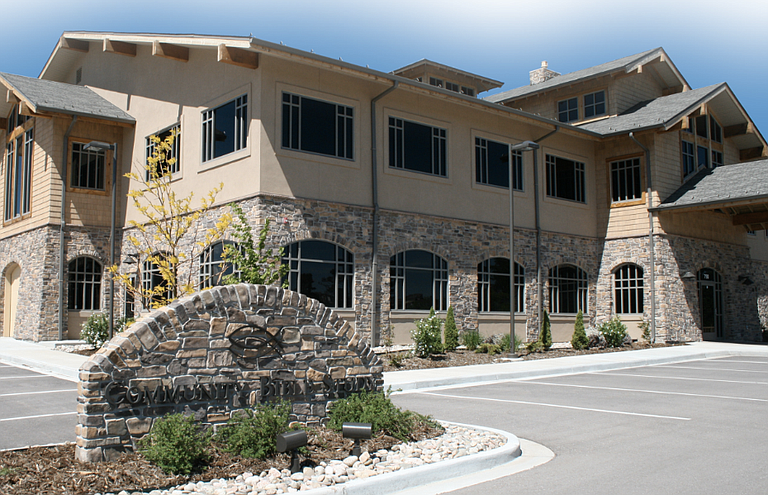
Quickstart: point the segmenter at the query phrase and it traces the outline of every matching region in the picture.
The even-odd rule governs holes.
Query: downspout
[[[630,131],[629,136],[645,153],[646,169],[646,183],[647,187],[646,200],[648,211],[649,226],[648,231],[649,254],[650,260],[650,280],[651,314],[651,342],[655,344],[656,336],[656,298],[655,275],[655,260],[654,235],[654,227],[653,214],[651,210],[652,206],[652,186],[650,150],[642,144],[634,137],[634,133]]]
[[[534,161],[534,195],[535,217],[536,243],[536,257],[537,279],[537,325],[540,329],[542,324],[543,296],[541,252],[542,248],[541,241],[540,208],[539,188],[538,177],[538,167],[535,159]],[[555,129],[533,142],[538,143],[555,134],[560,130],[560,126],[555,126]],[[534,150],[534,153],[539,153],[541,150],[541,146],[538,150]],[[540,161],[546,165],[545,160]]]
[[[379,345],[378,316],[377,308],[378,298],[378,232],[379,214],[378,191],[377,166],[376,114],[376,103],[381,99],[396,89],[399,85],[399,81],[394,81],[393,86],[378,95],[371,100],[371,155],[372,177],[372,198],[373,208],[372,245],[371,286],[371,306],[370,310],[371,320],[371,347]]]
[[[71,132],[77,120],[77,116],[74,115],[70,124],[64,135],[63,139],[61,191],[60,224],[60,234],[59,239],[60,243],[59,256],[59,265],[58,324],[58,340],[64,340],[64,288],[65,258],[65,238],[66,216],[66,203],[68,148],[68,140]]]

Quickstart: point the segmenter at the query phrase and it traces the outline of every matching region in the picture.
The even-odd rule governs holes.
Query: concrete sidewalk
[[[54,375],[75,382],[79,380],[79,369],[89,357],[55,350],[54,345],[60,342],[46,342],[36,343],[18,340],[2,336],[0,340],[0,361],[29,368],[33,370]]]

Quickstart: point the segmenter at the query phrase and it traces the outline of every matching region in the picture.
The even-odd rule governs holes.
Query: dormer
[[[501,87],[504,83],[424,59],[394,71],[393,74],[402,77],[415,80],[435,87],[451,91],[468,96],[475,97],[480,93],[493,89]]]

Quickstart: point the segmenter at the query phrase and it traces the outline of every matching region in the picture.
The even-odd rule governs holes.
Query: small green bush
[[[465,330],[460,334],[462,344],[468,349],[466,350],[475,351],[482,341],[482,339],[478,331],[474,330]]]
[[[454,351],[458,345],[458,330],[456,326],[453,308],[449,306],[446,317],[444,329],[445,337],[445,351]]]
[[[501,338],[499,345],[502,353],[506,353],[510,352],[510,344],[511,338],[509,334],[504,334]],[[514,350],[516,353],[523,344],[522,340],[515,334],[515,343]]]
[[[604,337],[608,347],[620,347],[622,346],[627,335],[627,329],[618,316],[605,323],[600,326],[599,331]]]
[[[551,327],[549,316],[546,310],[543,313],[543,318],[539,340],[543,349],[548,351],[552,344]]]
[[[384,434],[392,436],[404,442],[412,440],[411,433],[418,423],[426,423],[435,426],[434,422],[429,418],[411,411],[403,411],[391,402],[388,393],[380,392],[362,391],[346,398],[337,400],[331,405],[327,427],[334,430],[340,431],[344,422],[353,422],[370,423],[374,434]]]
[[[228,421],[226,426],[217,432],[216,439],[223,444],[223,450],[243,457],[264,459],[276,452],[276,437],[287,430],[291,407],[289,403],[282,401],[269,404],[259,404],[251,410],[247,409],[237,414]]]
[[[210,435],[196,424],[193,417],[189,417],[177,413],[164,416],[156,420],[149,434],[139,442],[139,448],[144,457],[161,468],[165,473],[182,474],[188,474],[201,468],[209,458],[207,448],[210,441]]]
[[[577,314],[576,321],[574,327],[574,331],[572,336],[571,343],[573,349],[577,350],[586,349],[589,345],[589,340],[586,333],[584,326],[583,319],[583,314],[581,310]]]
[[[88,318],[82,325],[80,335],[82,340],[94,347],[99,348],[109,339],[109,318],[107,313],[103,312],[99,312],[91,314]],[[122,331],[126,324],[126,321],[123,317],[114,321],[113,333],[116,335]],[[133,323],[132,319],[128,322]]]
[[[419,320],[416,323],[417,328],[411,332],[411,336],[415,344],[414,352],[417,357],[426,358],[434,354],[438,354],[443,352],[442,333],[442,320],[435,315],[433,307],[428,318]]]
[[[639,327],[642,331],[642,337],[646,342],[651,343],[652,339],[650,324],[648,321],[643,320],[639,325]]]
[[[474,351],[477,353],[485,353],[490,355],[501,354],[502,350],[501,346],[496,344],[484,342]]]
[[[395,353],[390,355],[389,356],[389,364],[395,368],[399,368],[403,366],[404,360],[408,357],[408,353]]]
[[[536,340],[534,341],[528,342],[526,345],[526,350],[530,353],[542,352],[544,349],[543,345],[540,340]]]

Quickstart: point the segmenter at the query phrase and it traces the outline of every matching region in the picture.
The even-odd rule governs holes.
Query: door
[[[699,271],[698,275],[699,295],[699,302],[701,314],[702,336],[703,340],[722,340],[724,336],[722,309],[722,284],[720,275],[712,269],[707,268]]]
[[[14,263],[9,266],[6,271],[5,282],[4,315],[3,337],[12,337],[14,334],[14,326],[16,318],[18,298],[18,293],[19,289],[21,268]]]

